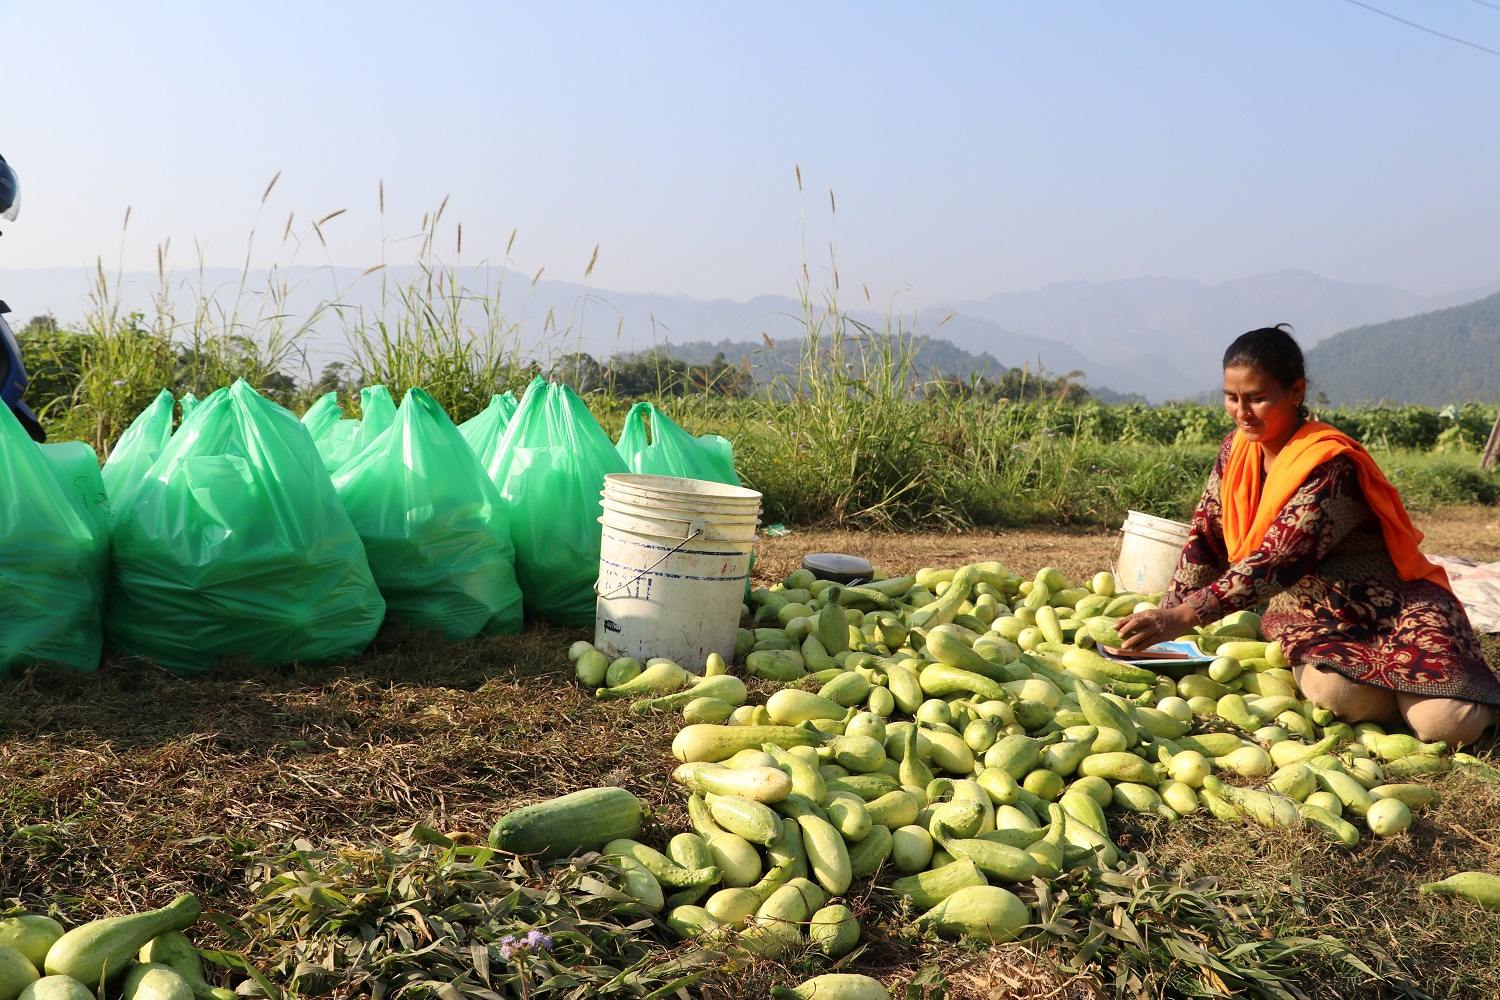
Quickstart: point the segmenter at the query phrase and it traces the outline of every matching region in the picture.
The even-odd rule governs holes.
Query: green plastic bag
[[[396,421],[397,409],[389,389],[383,385],[364,387],[360,393],[361,416],[359,422],[359,430],[352,443],[351,459],[363,451]]]
[[[333,473],[354,454],[356,442],[361,430],[361,421],[356,418],[338,419],[323,435],[315,440],[315,448],[326,471]]]
[[[93,525],[107,548],[110,527],[110,500],[106,491],[97,454],[91,446],[83,442],[67,441],[40,445],[43,456],[48,462],[62,490]]]
[[[491,454],[506,431],[510,421],[518,407],[518,402],[513,392],[493,395],[487,407],[476,416],[458,426],[459,431],[477,456]]]
[[[106,462],[101,473],[105,490],[113,502],[121,504],[142,480],[172,435],[175,400],[170,390],[163,389],[122,434]]]
[[[180,400],[182,421],[186,421],[201,400],[192,392],[188,391],[183,394]]]
[[[312,436],[325,469],[332,474],[364,449],[391,425],[395,418],[396,407],[388,389],[382,385],[361,389],[361,417],[356,419],[329,419],[329,410],[341,414],[334,394],[325,394],[302,418]],[[332,404],[326,403],[330,396],[334,397]]]
[[[511,530],[516,553],[516,568],[528,615],[571,627],[594,624],[601,543],[601,494],[606,474],[627,471],[624,462],[583,401],[567,385],[552,385],[537,377],[527,389],[506,433],[491,453],[480,458],[510,508]]]
[[[467,639],[483,631],[519,633],[523,622],[521,591],[515,579],[514,555],[505,503],[447,414],[424,390],[410,388],[391,426],[337,472],[333,485],[364,544],[373,576],[386,602],[387,615],[419,628],[439,628],[451,642]]]
[[[338,393],[331,391],[319,397],[304,413],[301,420],[315,442],[326,435],[342,416],[342,410],[338,403]]]
[[[109,539],[103,520],[88,509],[86,497],[69,488],[70,473],[56,460],[67,453],[54,447],[50,453],[34,443],[9,408],[0,406],[0,520],[0,622],[0,674],[38,663],[60,663],[79,670],[94,670],[98,665],[102,642],[102,620]],[[98,466],[93,458],[96,482]]]
[[[320,463],[311,439],[298,418],[240,381],[205,398],[170,441],[124,508],[115,512],[105,629],[111,648],[152,659],[177,673],[210,670],[221,657],[243,658],[264,666],[337,660],[357,654],[375,637],[386,608],[371,574],[363,545]]]
[[[742,485],[735,471],[731,442],[721,436],[712,434],[695,437],[684,430],[647,400],[633,405],[627,415],[617,449],[632,473],[667,476],[710,481],[736,486]]]

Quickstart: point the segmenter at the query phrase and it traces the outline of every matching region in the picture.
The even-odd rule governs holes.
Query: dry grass
[[[570,682],[565,649],[581,632],[538,628],[519,638],[487,638],[453,647],[423,635],[388,635],[348,667],[278,672],[229,671],[188,681],[115,660],[88,677],[36,672],[7,682],[0,723],[9,737],[0,746],[0,770],[8,779],[0,796],[0,826],[29,830],[0,840],[0,893],[36,902],[60,895],[81,899],[83,913],[108,906],[141,905],[188,889],[216,899],[240,880],[239,847],[298,836],[364,838],[393,835],[419,821],[438,828],[485,834],[497,816],[517,803],[600,783],[624,784],[649,802],[666,803],[665,775],[638,748],[664,746],[676,729],[665,719],[642,719],[599,705]],[[130,873],[100,885],[111,870]]]
[[[1390,968],[1403,970],[1434,998],[1479,998],[1500,996],[1500,916],[1450,899],[1418,896],[1417,886],[1465,870],[1500,872],[1500,846],[1494,833],[1500,825],[1500,787],[1470,775],[1455,774],[1434,785],[1443,793],[1439,806],[1419,816],[1408,834],[1386,839],[1365,839],[1353,853],[1330,844],[1314,831],[1278,832],[1255,827],[1233,828],[1197,815],[1171,826],[1151,824],[1141,831],[1148,853],[1165,864],[1191,863],[1222,878],[1227,885],[1262,895],[1267,908],[1276,914],[1278,934],[1334,934],[1390,956]],[[1321,971],[1323,996],[1406,997],[1406,991],[1363,984],[1332,967]]]
[[[1413,522],[1426,536],[1423,545],[1424,551],[1459,556],[1481,562],[1500,561],[1500,512],[1493,507],[1448,507],[1425,513],[1412,513]]]
[[[0,894],[44,910],[53,902],[72,920],[163,903],[180,890],[197,892],[210,910],[239,915],[251,904],[244,863],[250,850],[303,838],[358,844],[387,842],[416,823],[483,837],[497,817],[515,805],[601,783],[625,786],[655,807],[645,839],[655,842],[684,827],[680,794],[668,783],[668,745],[679,724],[676,717],[636,718],[620,703],[598,703],[574,685],[564,651],[585,630],[532,628],[526,634],[447,645],[428,635],[387,631],[367,653],[342,667],[274,671],[231,668],[187,681],[133,662],[111,660],[91,676],[38,671],[0,681]],[[1466,867],[1500,873],[1500,794],[1474,778],[1452,777],[1443,783],[1444,803],[1405,836],[1342,853],[1309,835],[1286,835],[1193,819],[1168,827],[1121,820],[1119,840],[1169,867],[1187,862],[1262,900],[1280,934],[1329,932],[1385,953],[1436,998],[1500,997],[1500,917],[1450,900],[1415,896],[1416,885]],[[1078,977],[1067,977],[1027,947],[984,949],[934,945],[911,935],[890,895],[866,886],[853,903],[865,926],[865,944],[850,966],[892,983],[929,980],[915,995],[967,998],[1012,997],[1090,1000],[1110,994]],[[1114,534],[1080,529],[913,535],[801,532],[760,544],[756,576],[761,583],[781,577],[808,551],[852,551],[898,573],[924,565],[997,558],[1024,572],[1050,563],[1077,577],[1108,563]],[[819,959],[805,956],[755,966],[702,990],[710,997],[749,996],[825,968]],[[1453,555],[1487,556],[1466,515],[1423,519],[1423,529]],[[1309,973],[1307,991],[1317,997],[1376,997],[1378,990],[1339,979],[1336,968],[1319,965]],[[1500,642],[1486,640],[1487,654],[1500,663]]]
[[[800,564],[804,553],[837,552],[863,556],[892,575],[908,574],[924,566],[955,566],[966,562],[996,560],[1027,574],[1042,566],[1055,566],[1071,579],[1084,579],[1112,563],[1119,546],[1119,532],[1081,528],[982,530],[960,532],[911,534],[817,529],[795,532],[788,536],[763,539],[756,547],[755,579],[763,584],[778,581]]]

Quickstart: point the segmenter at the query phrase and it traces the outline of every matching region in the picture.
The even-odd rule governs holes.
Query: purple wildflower
[[[512,935],[506,935],[501,940],[499,950],[502,958],[508,960],[512,957],[517,946],[517,939]]]

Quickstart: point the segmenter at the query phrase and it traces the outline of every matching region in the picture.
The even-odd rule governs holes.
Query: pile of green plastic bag
[[[137,484],[127,487],[122,503],[114,507],[105,631],[109,645],[123,653],[147,657],[176,672],[198,672],[212,667],[223,657],[267,665],[322,662],[354,656],[368,645],[384,620],[385,604],[372,576],[363,544],[324,470],[313,441],[297,417],[241,382],[212,394],[195,407]]]
[[[517,573],[528,616],[570,626],[592,625],[595,618],[595,594],[601,547],[601,495],[606,474],[627,471],[625,463],[582,399],[570,387],[537,378],[529,385],[505,432],[480,459],[509,507]]]
[[[423,389],[410,389],[390,425],[335,472],[334,487],[363,542],[375,580],[386,602],[388,615],[417,628],[439,628],[448,640],[459,641],[483,632],[519,632],[522,624],[522,596],[516,582],[509,516],[506,505],[469,446],[442,408]]]
[[[593,624],[601,538],[601,498],[606,474],[629,472],[738,483],[730,442],[713,434],[694,438],[648,401],[634,405],[615,444],[572,388],[538,378],[523,395],[497,394],[478,415],[458,427],[424,389],[409,389],[399,407],[386,386],[363,387],[356,417],[346,417],[334,392],[321,397],[300,419],[242,381],[202,399],[162,390],[124,433],[102,469],[86,444],[35,445],[12,418],[0,422],[9,505],[0,518],[0,605],[18,625],[0,634],[0,671],[43,661],[92,670],[104,648],[150,659],[179,674],[209,670],[226,658],[266,666],[337,661],[360,653],[386,620],[440,632],[449,641],[520,630],[526,617],[575,626]]]

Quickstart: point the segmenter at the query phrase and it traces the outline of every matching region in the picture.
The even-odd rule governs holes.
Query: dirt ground
[[[1428,514],[1413,514],[1413,522],[1426,536],[1422,549],[1428,553],[1462,557],[1481,562],[1500,561],[1500,508],[1482,507],[1442,508]]]
[[[1028,528],[943,534],[906,534],[809,529],[778,538],[764,538],[757,544],[754,576],[757,586],[777,582],[798,566],[806,553],[835,552],[862,556],[892,575],[904,575],[924,566],[952,566],[967,562],[997,560],[1027,576],[1044,566],[1057,566],[1069,580],[1081,580],[1112,566],[1120,544],[1119,532],[1098,528]],[[1481,561],[1500,561],[1500,509],[1480,507],[1444,508],[1413,516],[1413,523],[1426,535],[1423,551]]]

